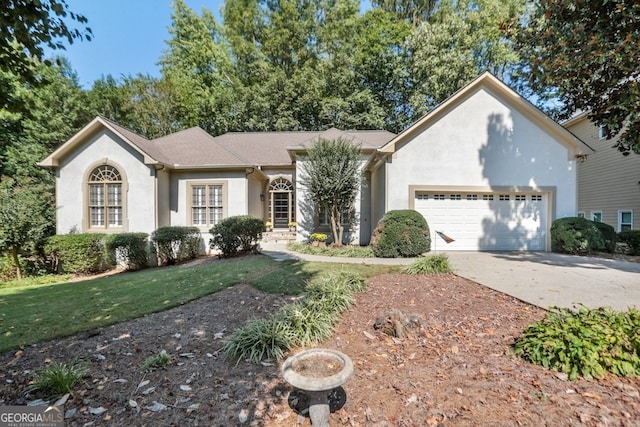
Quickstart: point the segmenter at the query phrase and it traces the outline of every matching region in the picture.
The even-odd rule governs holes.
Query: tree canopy
[[[534,90],[549,97],[557,97],[563,105],[563,117],[567,118],[577,111],[587,112],[591,120],[608,130],[608,137],[620,136],[615,147],[625,155],[633,152],[640,153],[640,3],[636,0],[537,0],[531,18],[523,23],[518,36],[518,45],[521,56],[526,60],[526,71],[530,77],[530,83]]]
[[[300,161],[301,177],[301,183],[315,205],[314,210],[317,216],[319,208],[326,213],[333,238],[333,242],[339,246],[343,243],[344,225],[351,223],[355,200],[360,188],[361,181],[360,160],[360,147],[349,140],[342,138],[333,140],[327,139],[320,139],[307,151],[307,155]]]
[[[74,40],[91,39],[92,33],[88,26],[81,29],[73,28],[65,21],[67,18],[80,24],[87,24],[87,18],[82,15],[70,11],[65,0],[5,0],[0,3],[0,70],[9,71],[29,80],[34,77],[31,72],[34,59],[39,61],[44,59],[44,46],[53,49],[64,49],[64,41],[72,44]]]

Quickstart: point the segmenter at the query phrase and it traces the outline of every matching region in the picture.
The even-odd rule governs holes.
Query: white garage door
[[[545,250],[546,236],[548,195],[544,193],[478,193],[428,192],[416,192],[415,209],[423,215],[427,221],[432,235],[432,250]],[[448,244],[440,237],[434,231],[438,231],[455,240]]]

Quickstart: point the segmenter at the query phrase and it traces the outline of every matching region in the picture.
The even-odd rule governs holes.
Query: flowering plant
[[[298,224],[294,221],[290,221],[288,224],[289,227],[296,227],[297,225]]]
[[[272,227],[272,223],[273,222],[267,221],[264,223],[265,227]]]
[[[325,242],[327,239],[328,238],[327,234],[323,233],[314,233],[310,235],[310,240],[313,241]]]

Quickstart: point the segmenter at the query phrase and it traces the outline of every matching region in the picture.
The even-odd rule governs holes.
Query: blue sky
[[[171,0],[66,0],[69,10],[87,17],[94,36],[92,41],[76,41],[71,45],[66,44],[66,50],[57,52],[67,57],[78,74],[80,84],[86,88],[90,88],[93,82],[109,74],[116,78],[140,73],[159,76],[159,68],[156,64],[166,46],[165,42],[169,37],[168,28],[171,21]],[[204,6],[219,16],[220,9],[223,4],[223,0],[185,0],[186,4],[199,14]]]

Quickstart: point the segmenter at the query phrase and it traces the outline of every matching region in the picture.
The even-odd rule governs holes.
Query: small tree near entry
[[[360,146],[344,138],[339,138],[335,140],[321,139],[312,147],[308,150],[307,155],[300,167],[302,173],[301,182],[305,187],[309,197],[317,207],[325,209],[327,213],[334,244],[342,245],[344,234],[344,224],[352,222],[351,213],[361,182],[360,159]]]

